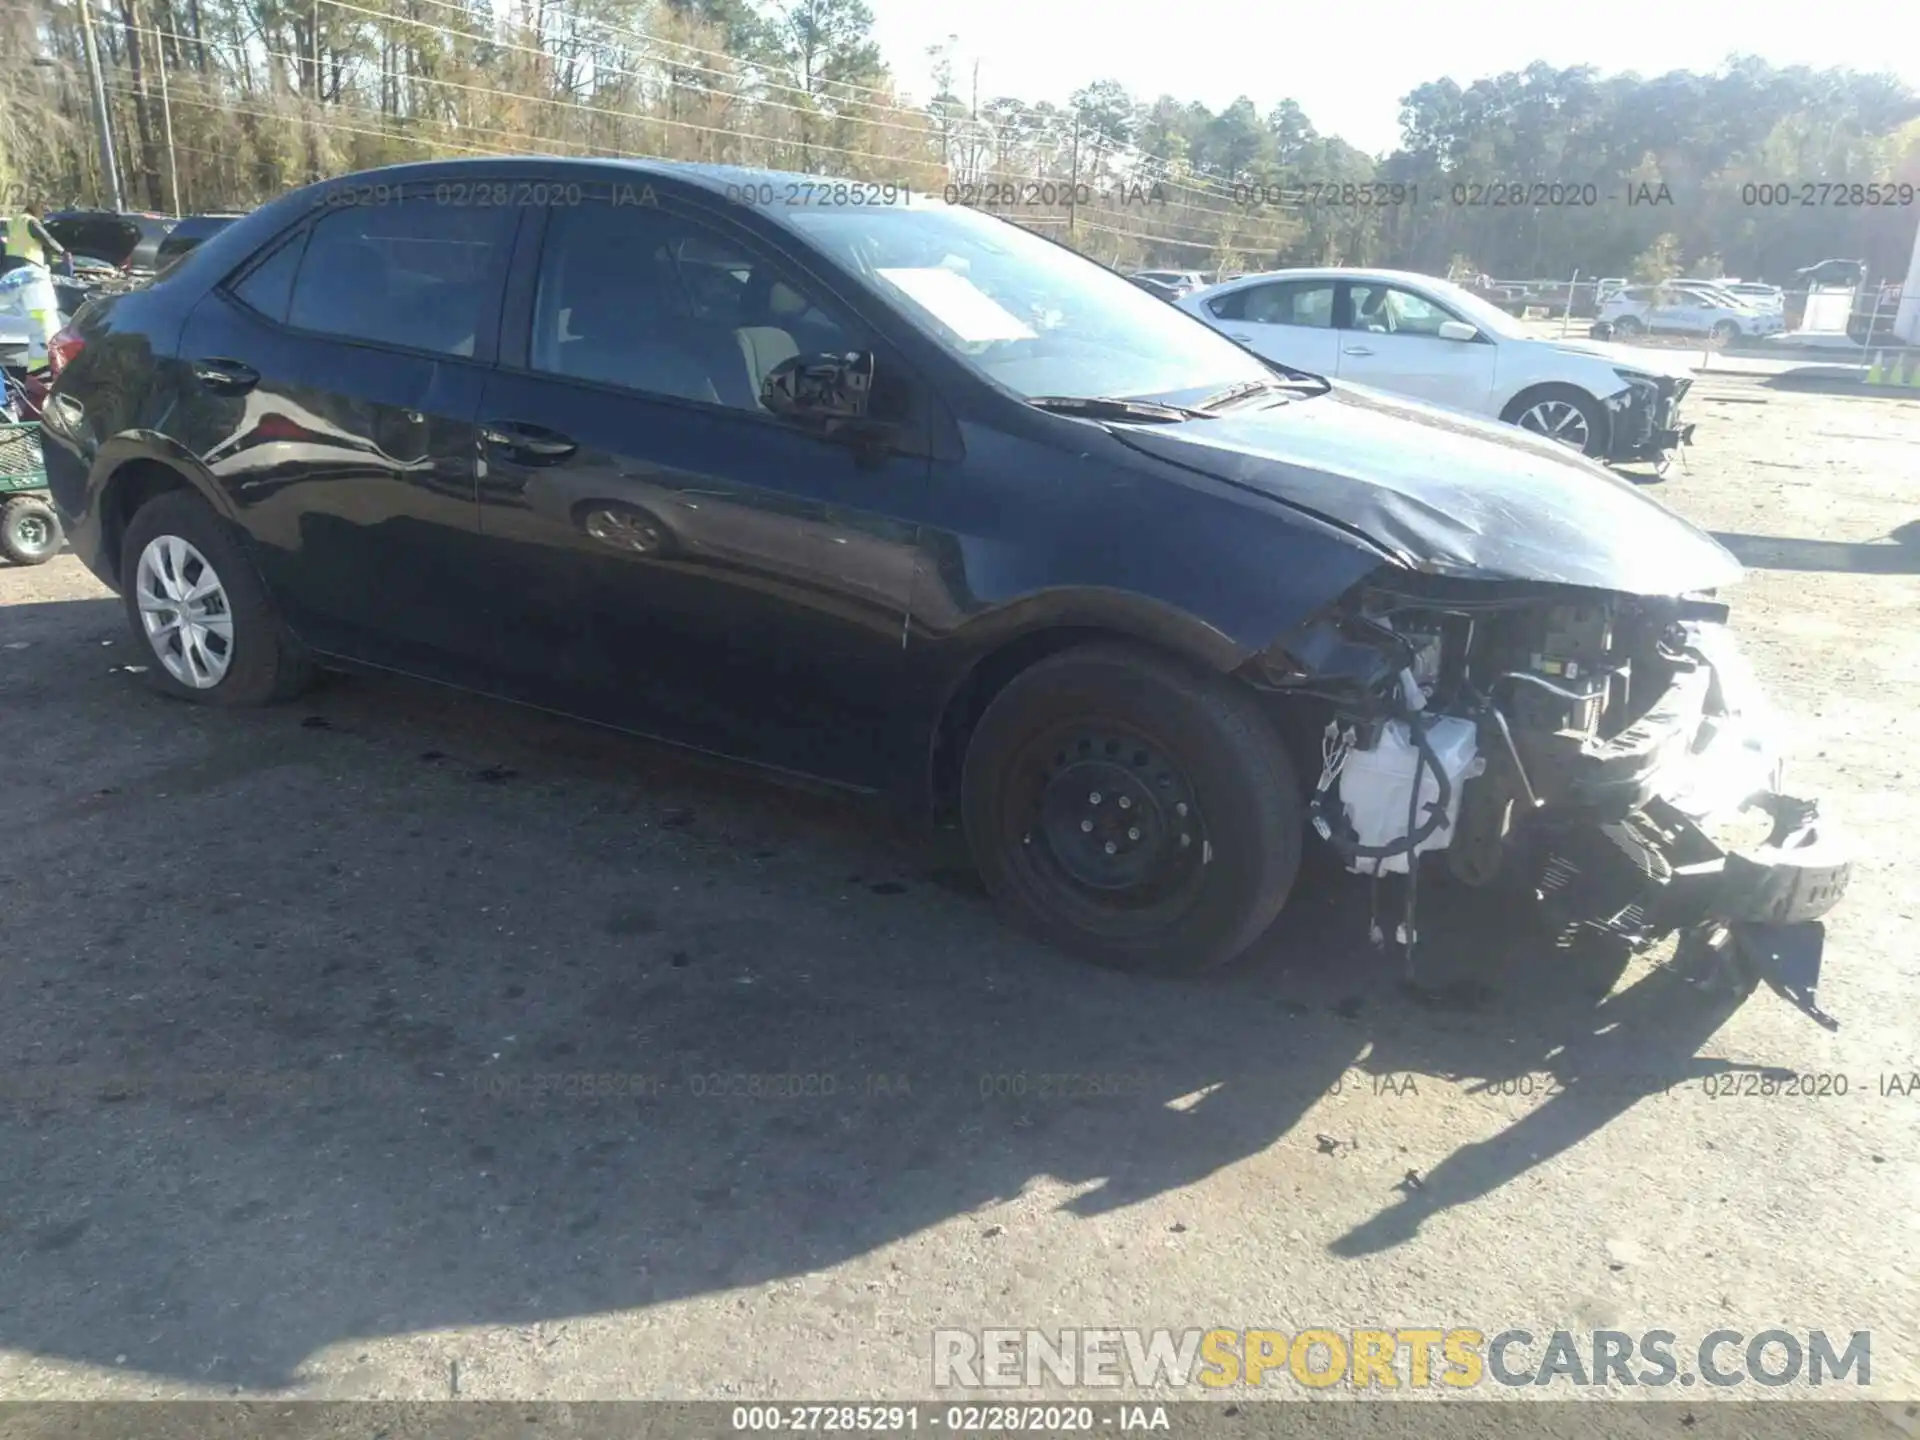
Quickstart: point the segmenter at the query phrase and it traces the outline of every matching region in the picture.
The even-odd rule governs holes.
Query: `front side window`
[[[1243,381],[1271,379],[1272,371],[1240,346],[1112,271],[1007,222],[958,206],[916,201],[900,206],[795,206],[776,212],[779,219],[981,374],[1021,396],[1152,397],[1217,391]]]
[[[293,284],[286,322],[297,328],[343,338],[470,357],[488,307],[497,307],[498,281],[512,237],[512,208],[439,204],[426,194],[382,204],[342,207],[314,222]]]
[[[1383,334],[1437,337],[1441,325],[1459,317],[1424,297],[1399,286],[1369,282],[1350,285],[1350,301],[1353,319],[1352,328]]]
[[[866,344],[777,263],[700,221],[661,208],[592,203],[553,211],[543,248],[529,358],[533,370],[658,394],[758,411],[765,376],[780,362],[800,354],[843,354]]]

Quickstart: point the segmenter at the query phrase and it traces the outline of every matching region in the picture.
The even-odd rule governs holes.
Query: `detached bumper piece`
[[[1765,841],[1748,849],[1724,849],[1695,822],[1660,797],[1624,819],[1558,836],[1544,863],[1539,889],[1544,902],[1557,911],[1576,896],[1585,921],[1638,941],[1681,931],[1683,954],[1690,950],[1747,980],[1761,981],[1829,1030],[1839,1023],[1820,1009],[1816,1000],[1824,943],[1822,919],[1843,897],[1851,876],[1851,861],[1819,818],[1816,803],[1768,793],[1751,802],[1773,819]]]
[[[1692,444],[1695,425],[1678,422],[1679,404],[1691,387],[1692,380],[1666,379],[1631,385],[1613,408],[1607,459],[1615,463],[1658,462],[1673,451]]]

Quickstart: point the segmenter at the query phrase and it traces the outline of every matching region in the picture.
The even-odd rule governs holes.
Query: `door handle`
[[[1228,338],[1242,345],[1252,345],[1252,337],[1246,335],[1233,333],[1229,332]]]
[[[1343,353],[1350,356],[1363,357],[1374,355],[1373,349],[1363,346],[1349,346],[1343,348]]]
[[[194,377],[202,386],[217,393],[235,395],[249,391],[260,381],[260,375],[256,370],[241,362],[222,358],[210,357],[193,362]]]
[[[481,430],[482,440],[489,446],[505,453],[512,458],[531,463],[551,463],[568,458],[578,450],[578,444],[569,437],[545,428],[512,421],[493,421],[484,423]]]

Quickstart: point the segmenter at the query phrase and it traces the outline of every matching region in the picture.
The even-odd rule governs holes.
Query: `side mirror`
[[[1436,332],[1439,338],[1459,342],[1473,341],[1478,335],[1477,327],[1465,322],[1454,320],[1448,320],[1441,323]]]
[[[760,398],[763,406],[775,415],[794,420],[826,424],[863,420],[868,412],[874,374],[874,357],[871,351],[836,355],[821,354],[796,356],[776,364],[764,379]]]

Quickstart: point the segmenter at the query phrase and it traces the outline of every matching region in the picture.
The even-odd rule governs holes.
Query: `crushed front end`
[[[1695,425],[1679,421],[1680,405],[1693,382],[1689,379],[1648,375],[1623,370],[1618,372],[1626,386],[1605,401],[1609,419],[1607,460],[1614,463],[1661,462],[1679,448],[1691,445]]]
[[[1442,578],[1393,569],[1380,573],[1248,666],[1247,679],[1261,690],[1319,701],[1322,766],[1309,811],[1314,828],[1359,874],[1405,874],[1405,917],[1395,930],[1412,963],[1419,856],[1440,850],[1456,878],[1475,887],[1512,879],[1551,913],[1607,928],[1638,943],[1676,933],[1763,980],[1827,1025],[1815,1002],[1823,917],[1845,892],[1851,866],[1813,803],[1785,795],[1774,719],[1726,624],[1727,607],[1706,597],[1648,598],[1568,586]]]

